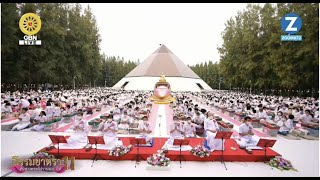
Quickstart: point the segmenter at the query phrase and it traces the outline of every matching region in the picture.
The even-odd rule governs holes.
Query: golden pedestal
[[[166,80],[164,75],[163,74],[160,76],[160,80],[155,84],[154,93],[149,99],[155,103],[156,104],[171,104],[169,103],[173,102],[177,100],[171,95],[170,85]],[[162,91],[168,95],[161,95],[157,92],[159,91]],[[158,88],[160,87],[161,89]]]

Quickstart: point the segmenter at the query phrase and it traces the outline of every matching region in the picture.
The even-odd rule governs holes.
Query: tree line
[[[271,4],[267,3],[262,6],[255,4],[250,4],[235,16],[230,18],[225,24],[225,28],[221,35],[223,40],[222,44],[218,49],[220,56],[219,60],[214,63],[210,61],[189,67],[214,89],[218,89],[263,92],[271,92],[281,94],[306,93],[318,94],[319,87],[319,3],[283,3]],[[89,6],[84,8],[80,4],[66,3],[2,3],[1,8],[2,39],[1,44],[1,73],[2,89],[15,89],[23,87],[34,88],[41,84],[48,83],[52,85],[59,85],[65,88],[72,88],[74,82],[77,87],[94,86],[112,86],[139,64],[139,61],[131,61],[118,57],[105,55],[100,52],[100,45],[101,39],[95,18]],[[42,42],[42,46],[19,46],[18,41],[22,39],[24,35],[19,28],[19,18],[26,12],[36,12],[42,19],[42,27],[37,35]],[[286,34],[281,30],[280,21],[283,16],[291,11],[299,15],[302,20],[302,27],[298,34],[303,35],[303,40],[299,42],[280,42],[280,36]]]
[[[300,94],[317,95],[319,88],[319,3],[278,3],[275,5],[267,3],[262,6],[255,4],[249,4],[243,11],[239,11],[237,15],[229,19],[225,24],[225,28],[222,34],[223,43],[218,49],[220,56],[220,60],[216,63],[208,62],[195,65],[191,67],[197,74],[213,88],[218,89],[220,84],[220,89],[243,90],[255,90],[259,92],[276,92],[279,94]],[[292,12],[298,14],[302,21],[302,28],[297,34],[302,35],[303,39],[301,42],[282,42],[279,37],[286,34],[281,30],[280,21],[285,14]]]
[[[118,81],[127,73],[133,69],[138,62],[125,60],[119,57],[108,57],[100,52],[100,45],[101,39],[95,18],[89,6],[83,8],[80,4],[66,3],[3,3],[1,6],[1,34],[2,38],[1,45],[1,73],[2,89],[11,90],[23,89],[27,90],[30,88],[38,89],[39,85],[48,84],[53,87],[73,88],[73,82],[77,87],[96,86],[112,86]],[[22,15],[30,12],[35,13],[41,17],[42,26],[36,37],[42,41],[41,46],[19,46],[18,41],[23,39],[24,35],[19,28],[19,20]]]

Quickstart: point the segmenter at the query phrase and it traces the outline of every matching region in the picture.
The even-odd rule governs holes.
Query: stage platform
[[[261,162],[265,161],[265,150],[253,150],[252,154],[248,154],[245,150],[240,149],[234,139],[227,139],[225,142],[224,160],[232,162],[232,161],[239,162]],[[166,142],[167,138],[154,138],[154,143],[152,147],[139,147],[139,153],[144,161],[153,154],[160,150]],[[189,151],[182,151],[182,159],[186,161],[221,161],[222,151],[217,151],[211,152],[209,157],[200,158],[195,156]],[[96,150],[93,148],[89,151],[87,153],[85,149],[78,149],[74,150],[66,149],[60,149],[60,155],[65,156],[75,156],[76,159],[91,159],[95,154]],[[128,153],[120,157],[114,157],[108,155],[107,150],[97,150],[98,155],[98,159],[109,160],[136,160],[137,151],[137,147],[133,146],[133,149]],[[193,147],[197,145],[202,145],[204,141],[204,138],[189,138],[189,145]],[[170,158],[170,160],[179,161],[179,151],[173,151],[169,150],[166,156]],[[267,148],[266,153],[266,159],[268,160],[273,157],[281,155],[269,148]],[[122,140],[124,145],[128,146],[130,143],[128,137],[122,137],[118,139]],[[49,154],[57,155],[59,150],[53,149],[47,152],[51,153]],[[236,147],[236,150],[232,150],[231,147]],[[39,151],[46,151],[46,149],[44,148]]]

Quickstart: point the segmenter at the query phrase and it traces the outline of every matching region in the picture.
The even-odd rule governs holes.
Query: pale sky
[[[221,34],[225,27],[225,23],[232,17],[236,16],[238,11],[242,11],[246,7],[246,3],[202,4],[168,4],[164,3],[156,4],[127,4],[123,3],[113,4],[109,3],[101,4],[89,4],[96,18],[102,40],[101,45],[101,51],[108,56],[117,56],[124,57],[125,60],[143,61],[154,51],[159,47],[159,44],[164,44],[186,64],[190,65],[211,60],[215,62],[219,60],[219,55],[217,49],[222,43],[222,39]],[[89,3],[82,3],[83,9]]]

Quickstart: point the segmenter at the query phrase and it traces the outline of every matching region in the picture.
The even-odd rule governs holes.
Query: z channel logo
[[[299,32],[302,26],[302,21],[298,14],[292,13],[288,13],[290,14],[287,14],[281,18],[281,28],[284,32],[288,34],[289,35],[281,35],[281,41],[302,41],[302,35],[293,35]]]

